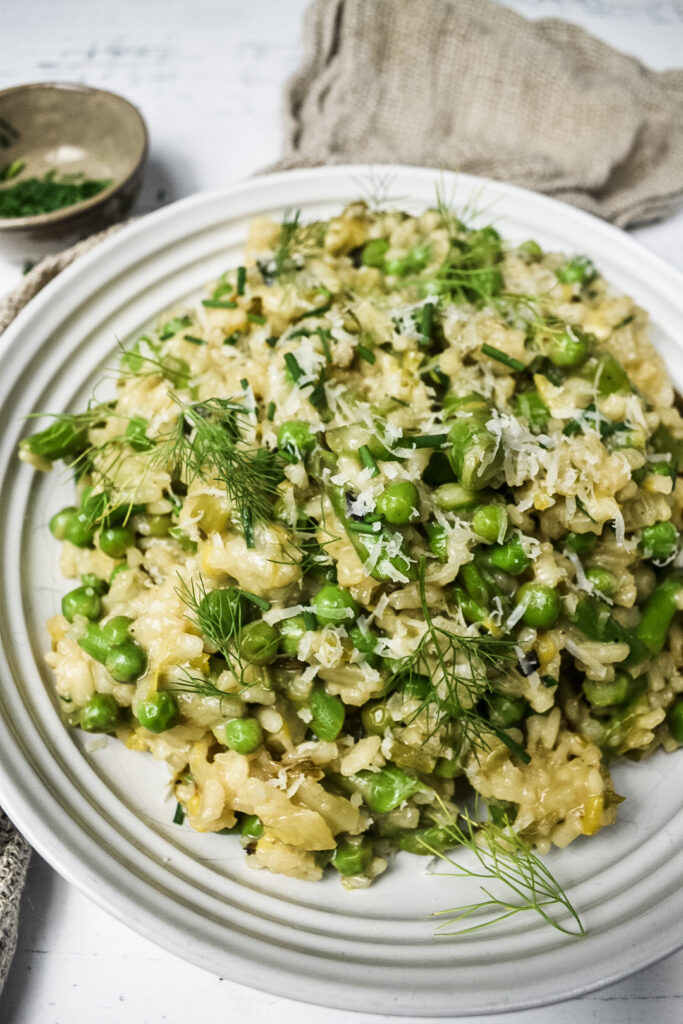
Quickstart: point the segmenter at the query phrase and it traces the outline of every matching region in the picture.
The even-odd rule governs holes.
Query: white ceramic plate
[[[305,220],[333,213],[379,178],[366,169],[339,167],[275,175],[215,194],[194,196],[134,223],[68,268],[23,311],[2,339],[0,394],[0,800],[34,846],[62,874],[123,921],[170,950],[212,971],[258,988],[304,1000],[371,1012],[455,1016],[539,1005],[587,991],[639,969],[683,944],[683,798],[681,754],[655,756],[650,762],[616,769],[617,790],[627,796],[617,825],[548,858],[549,867],[563,883],[588,928],[584,940],[566,939],[529,914],[455,942],[435,939],[432,912],[467,901],[475,894],[457,879],[431,876],[426,859],[403,855],[371,889],[348,894],[334,878],[315,885],[249,870],[235,838],[196,834],[173,825],[165,771],[149,758],[107,740],[102,747],[62,726],[41,652],[48,646],[44,622],[56,609],[65,586],[57,567],[58,552],[46,526],[53,511],[70,502],[70,484],[57,471],[46,477],[32,472],[15,457],[30,412],[81,409],[118,342],[130,343],[172,302],[195,293],[227,267],[237,265],[251,217],[299,207]],[[380,169],[393,199],[416,212],[434,203],[436,183],[460,206],[473,199],[508,239],[535,238],[545,247],[590,254],[608,279],[640,302],[652,314],[655,340],[682,385],[683,277],[614,228],[547,198],[505,185],[411,168]]]

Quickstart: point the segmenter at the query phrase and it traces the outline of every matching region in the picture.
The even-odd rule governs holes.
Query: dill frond
[[[281,461],[276,453],[265,449],[247,447],[242,439],[241,430],[242,423],[251,413],[243,404],[227,399],[212,398],[203,402],[186,405],[179,402],[180,414],[174,427],[167,434],[158,436],[150,457],[153,464],[179,472],[188,483],[197,478],[204,480],[217,479],[224,485],[243,522],[247,518],[253,522],[267,522],[271,519],[273,502],[283,475]]]
[[[514,831],[508,820],[500,824],[491,820],[477,821],[467,813],[460,813],[463,825],[441,803],[446,820],[440,822],[440,827],[452,840],[454,846],[464,847],[476,857],[476,866],[470,867],[424,842],[428,850],[451,868],[435,874],[480,880],[481,901],[440,911],[434,915],[448,919],[437,929],[437,935],[457,937],[492,926],[523,912],[535,913],[556,930],[568,936],[581,937],[586,933],[581,919],[563,888],[540,858],[535,855],[521,836]],[[471,924],[467,923],[472,916],[483,912],[487,915],[484,920]],[[497,893],[492,887],[497,883],[503,886],[510,898]],[[570,921],[563,923],[562,918],[568,915]]]

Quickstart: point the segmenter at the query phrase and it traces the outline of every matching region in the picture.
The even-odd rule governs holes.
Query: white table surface
[[[145,183],[134,212],[141,213],[200,190],[216,188],[248,175],[277,158],[280,144],[279,120],[282,86],[301,55],[301,18],[307,0],[120,0],[105,5],[86,0],[25,0],[11,5],[3,0],[0,88],[37,80],[78,81],[120,92],[142,109],[151,133],[151,152]],[[24,895],[18,951],[0,1002],[0,1024],[67,1024],[84,1021],[100,1024],[174,1024],[208,1017],[266,1024],[356,1024],[418,1022],[418,1018],[378,1017],[315,1007],[264,994],[210,974],[165,952],[106,914],[34,854]],[[510,0],[509,5],[530,17],[553,16],[575,21],[606,41],[658,69],[683,65],[683,0]],[[549,1008],[475,1020],[513,1024],[642,1024],[678,1024],[683,1018],[683,955],[682,951],[632,977],[599,992]],[[683,269],[683,210],[666,222],[634,233],[646,245]],[[21,266],[0,257],[0,295],[20,280]]]

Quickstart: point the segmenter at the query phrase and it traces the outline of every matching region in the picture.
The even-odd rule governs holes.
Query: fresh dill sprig
[[[494,693],[490,677],[516,661],[514,640],[481,635],[461,635],[434,621],[427,603],[425,589],[425,564],[423,556],[419,568],[419,587],[421,606],[426,625],[426,629],[413,653],[402,660],[389,682],[388,688],[400,680],[428,680],[428,692],[421,700],[417,714],[424,712],[428,720],[432,719],[431,734],[452,722],[456,725],[453,748],[456,758],[468,748],[475,752],[489,749],[489,735],[495,735],[519,758],[528,763],[530,755],[504,731],[494,726],[480,709]]]
[[[282,277],[301,269],[305,258],[322,247],[327,223],[320,221],[302,223],[300,210],[287,210],[284,214],[279,237],[272,261],[268,263],[266,273],[273,278]]]
[[[441,802],[446,820],[439,823],[439,827],[455,846],[462,846],[476,857],[476,866],[470,867],[424,841],[423,846],[451,868],[435,874],[480,880],[483,899],[473,903],[437,912],[435,916],[447,918],[437,930],[437,935],[452,937],[461,936],[492,926],[523,912],[535,913],[556,930],[568,936],[580,937],[586,934],[579,916],[562,886],[507,820],[499,824],[492,820],[478,821],[461,811],[462,826]],[[466,923],[474,914],[490,912],[484,920],[471,924]],[[501,884],[511,896],[499,894],[492,888],[497,883]],[[568,915],[569,923],[562,923],[562,917]]]
[[[208,643],[225,659],[228,670],[241,685],[245,685],[245,673],[250,663],[243,660],[240,654],[240,643],[245,623],[240,599],[232,603],[206,600],[210,593],[201,578],[196,582],[190,579],[189,585],[182,577],[176,592],[190,613],[190,619]],[[183,686],[189,692],[198,692],[210,696],[225,695],[207,680],[200,681],[190,676],[189,681],[176,683],[176,688]]]
[[[210,678],[192,675],[187,669],[181,669],[181,678],[172,680],[168,685],[169,690],[174,692],[191,694],[203,697],[214,698],[222,703],[233,695],[229,694],[222,690],[213,683]]]
[[[158,466],[171,467],[182,475],[187,483],[198,478],[204,480],[217,479],[223,483],[241,519],[247,517],[252,523],[267,522],[271,519],[273,502],[283,476],[281,461],[276,453],[265,449],[247,447],[242,438],[241,429],[243,422],[251,413],[244,404],[228,399],[212,398],[198,403],[180,404],[180,414],[175,425],[167,434],[157,437],[154,449],[150,453],[152,462]]]

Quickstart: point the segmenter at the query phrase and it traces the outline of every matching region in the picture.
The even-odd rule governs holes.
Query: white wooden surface
[[[0,88],[37,80],[79,81],[120,92],[141,108],[151,131],[151,153],[145,183],[135,211],[140,214],[199,190],[214,188],[248,175],[279,156],[279,117],[282,86],[301,54],[301,19],[307,0],[125,0],[99,5],[85,0],[25,0],[13,5],[1,3],[2,49]],[[100,910],[34,854],[24,899],[19,947],[0,1004],[0,1024],[67,1024],[84,1021],[100,1024],[178,1024],[209,1017],[264,1024],[372,1024],[378,1017],[317,1008],[262,994],[211,975],[168,954]],[[529,17],[549,16],[570,19],[657,69],[683,65],[683,0],[510,0],[508,4]],[[492,1018],[505,1024],[642,1024],[678,1024],[683,1018],[683,951],[629,979],[594,994],[550,1008]],[[668,222],[635,232],[642,242],[683,269],[683,210]],[[21,267],[0,257],[0,294],[20,279]],[[391,1024],[408,1018],[381,1018]]]

